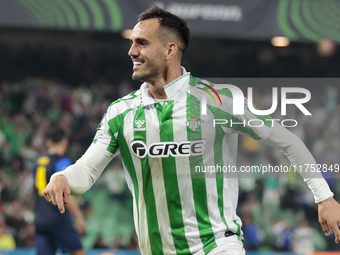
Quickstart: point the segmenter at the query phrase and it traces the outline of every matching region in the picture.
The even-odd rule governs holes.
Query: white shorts
[[[244,255],[246,254],[242,244],[241,242],[237,240],[238,241],[232,242],[230,242],[227,244],[220,246],[217,247],[208,253],[207,255]]]
[[[222,233],[218,239],[216,241],[217,247],[210,251],[207,255],[246,255],[245,251],[243,247],[243,243],[237,239],[237,236],[235,235],[227,237],[224,237],[224,233]],[[205,254],[202,250],[198,252],[193,255],[203,255]]]

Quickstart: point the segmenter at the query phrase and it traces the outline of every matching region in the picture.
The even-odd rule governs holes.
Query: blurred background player
[[[46,136],[46,145],[48,149],[46,154],[38,158],[33,169],[35,186],[36,204],[36,213],[35,224],[36,228],[35,245],[37,251],[37,255],[54,255],[59,247],[64,253],[68,253],[74,255],[84,255],[85,252],[82,246],[80,234],[83,235],[86,231],[86,224],[79,208],[75,197],[71,197],[66,206],[66,212],[62,215],[55,206],[47,202],[44,197],[43,191],[49,181],[52,174],[63,170],[71,164],[70,158],[64,157],[68,147],[68,139],[61,128],[55,127],[48,132]],[[77,230],[73,226],[70,213],[75,217]]]

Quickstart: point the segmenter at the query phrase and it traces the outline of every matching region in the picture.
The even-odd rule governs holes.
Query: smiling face
[[[159,29],[161,29],[157,17],[152,19],[144,20],[136,25],[133,30],[130,38],[131,46],[128,55],[132,58],[133,64],[133,72],[132,77],[134,80],[138,80],[146,82],[152,84],[156,81],[164,76],[166,72],[167,64],[166,58],[167,50],[166,43],[162,40],[161,35]]]

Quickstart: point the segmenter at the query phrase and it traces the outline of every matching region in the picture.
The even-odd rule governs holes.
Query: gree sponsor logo
[[[142,141],[136,140],[138,141],[133,141],[130,145],[131,150],[137,157],[141,158],[145,158],[147,155],[152,158],[162,158],[171,156],[175,157],[198,156],[203,154],[205,141],[201,140],[194,141],[176,142],[159,142],[153,143],[148,146]]]

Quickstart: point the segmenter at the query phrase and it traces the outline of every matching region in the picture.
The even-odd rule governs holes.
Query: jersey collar
[[[169,100],[180,100],[186,93],[189,88],[190,74],[190,72],[187,72],[185,68],[181,66],[182,70],[182,75],[166,85],[164,87],[165,92]],[[148,106],[146,105],[156,104],[155,99],[154,99],[149,91],[149,84],[144,82],[141,86],[140,91],[141,89],[142,105],[143,106]]]

